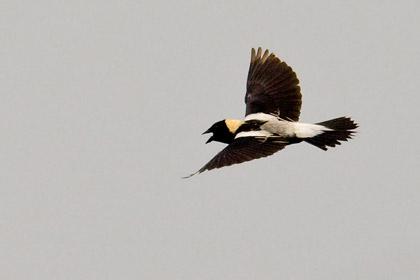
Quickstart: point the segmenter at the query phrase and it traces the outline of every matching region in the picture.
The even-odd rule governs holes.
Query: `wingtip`
[[[252,48],[251,51],[251,62],[253,62],[258,59],[260,59],[264,62],[270,55],[270,53],[268,49],[265,50],[263,54],[262,49],[261,47],[258,47],[256,51],[255,48]]]
[[[256,51],[255,48],[252,48],[251,53],[251,63],[255,62],[256,60],[260,59],[264,60],[268,58],[269,54],[269,52],[270,51],[266,50],[263,55],[262,52],[262,48],[260,47],[258,47]]]
[[[182,176],[181,179],[186,179],[190,178],[194,175],[196,174],[194,173],[192,174],[191,174],[187,176]]]
[[[262,61],[263,64],[267,59],[269,56],[269,51],[270,50],[266,49],[261,59]]]
[[[251,63],[253,63],[255,61],[256,57],[256,52],[254,48],[252,48],[251,53]]]
[[[257,57],[261,57],[262,52],[262,48],[260,47],[258,47],[257,56]]]
[[[189,175],[181,177],[182,179],[186,179],[190,178],[200,172],[198,171],[196,172],[195,172]]]

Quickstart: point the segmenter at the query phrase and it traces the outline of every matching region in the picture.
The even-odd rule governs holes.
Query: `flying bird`
[[[306,142],[326,151],[328,147],[334,147],[344,141],[351,139],[358,125],[349,117],[341,117],[314,124],[298,122],[302,103],[302,97],[298,79],[293,69],[267,50],[262,55],[262,49],[258,48],[257,53],[253,47],[251,54],[251,59],[247,82],[247,88],[245,96],[246,112],[244,120],[225,119],[215,123],[202,134],[213,133],[205,144],[215,141],[229,144],[198,171],[184,178],[206,171],[269,156],[291,144]]]

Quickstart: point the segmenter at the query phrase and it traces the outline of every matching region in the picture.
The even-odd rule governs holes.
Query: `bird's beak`
[[[209,133],[211,133],[212,132],[210,128],[209,129],[202,133],[202,135]],[[211,142],[213,140],[213,136],[212,136],[207,140],[206,144]]]

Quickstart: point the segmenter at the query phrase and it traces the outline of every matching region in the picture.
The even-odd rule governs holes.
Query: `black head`
[[[226,121],[227,120],[224,120],[217,122],[214,124],[206,131],[202,134],[210,133],[214,134],[207,140],[206,144],[211,142],[212,141],[216,141],[224,143],[229,144],[234,141],[235,134],[231,132],[227,126]]]

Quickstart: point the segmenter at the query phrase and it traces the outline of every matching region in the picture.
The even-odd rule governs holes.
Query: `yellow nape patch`
[[[243,124],[243,121],[237,120],[227,119],[226,118],[225,123],[230,132],[234,134],[239,127]]]

